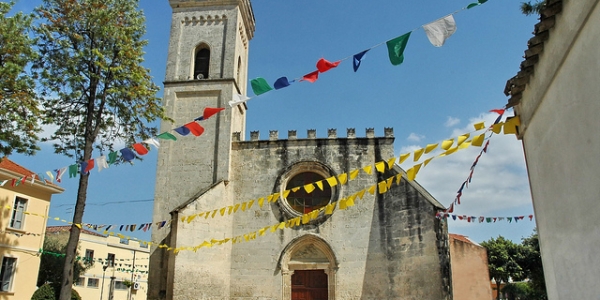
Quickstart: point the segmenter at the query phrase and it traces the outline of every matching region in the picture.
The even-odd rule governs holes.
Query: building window
[[[291,190],[296,187],[301,187],[295,191],[291,191],[288,196],[287,199],[288,204],[298,213],[305,214],[315,210],[317,210],[327,205],[331,199],[332,191],[330,186],[325,182],[322,190],[317,187],[309,194],[303,187],[307,184],[325,180],[325,178],[319,174],[312,172],[303,172],[293,176],[287,183],[286,190]]]
[[[11,291],[12,285],[14,279],[14,275],[16,267],[16,258],[12,257],[3,257],[2,264],[0,272],[0,291],[4,291],[6,292]]]
[[[129,239],[123,238],[120,239],[120,244],[128,245],[129,243]]]
[[[98,288],[99,284],[99,279],[95,278],[88,278],[88,280],[87,287]]]
[[[127,290],[128,288],[124,283],[123,281],[115,281],[115,289],[118,290]]]
[[[94,250],[88,249],[86,249],[85,254],[84,261],[89,263],[93,262],[94,256]]]
[[[27,202],[28,200],[20,197],[16,197],[14,203],[12,216],[10,222],[10,227],[16,229],[23,229],[24,213],[26,209]]]
[[[110,267],[114,267],[115,263],[115,254],[111,253],[109,253],[107,259],[107,265]]]
[[[196,50],[194,64],[194,68],[193,79],[205,79],[209,78],[210,51],[207,45],[204,44],[199,46]]]
[[[242,66],[241,61],[241,57],[238,57],[237,70],[236,78],[238,86],[241,85],[241,70]]]
[[[85,284],[85,277],[79,277],[78,279],[74,281],[74,285],[77,286],[84,286]]]

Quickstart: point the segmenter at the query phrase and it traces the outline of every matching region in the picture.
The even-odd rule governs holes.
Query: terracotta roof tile
[[[38,176],[34,174],[36,173],[34,172],[29,170],[5,157],[0,160],[0,169],[4,169],[21,174],[21,175],[28,176],[35,175],[38,180]]]
[[[539,59],[539,55],[543,52],[544,46],[544,42],[550,38],[549,30],[555,26],[555,16],[562,11],[562,0],[546,0],[546,7],[540,12],[540,20],[534,27],[534,36],[528,42],[528,48],[525,52],[524,59],[520,66],[520,71],[512,78],[507,81],[504,91],[505,95],[510,97],[506,106],[507,107],[512,107],[520,103],[522,97],[522,93],[529,82],[530,77],[534,72],[534,68]]]
[[[70,231],[70,230],[72,226],[71,225],[67,225],[65,226],[47,226],[46,229],[46,234],[51,233],[55,233],[66,232]],[[80,232],[90,235],[102,237],[106,237],[106,236],[93,231],[82,228]]]
[[[466,243],[473,244],[479,246],[480,246],[479,244],[471,240],[466,236],[457,234],[450,233],[448,234],[450,239],[458,240]]]

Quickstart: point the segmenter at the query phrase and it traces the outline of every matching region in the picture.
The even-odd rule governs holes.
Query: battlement
[[[316,129],[307,129],[307,135],[306,140],[311,140],[318,139]],[[269,130],[269,136],[268,141],[275,141],[280,140],[279,136],[279,132],[276,130]],[[327,135],[326,139],[338,139],[337,133],[337,129],[333,128],[327,130]],[[394,138],[393,128],[389,127],[384,127],[384,134],[383,138]],[[347,128],[347,132],[346,139],[357,139],[355,128]],[[260,131],[250,131],[250,141],[260,141]],[[300,140],[297,135],[297,130],[288,130],[288,136],[287,140]],[[374,128],[366,128],[365,133],[365,138],[376,138],[375,135]],[[241,142],[241,132],[234,132],[232,135],[233,142]]]

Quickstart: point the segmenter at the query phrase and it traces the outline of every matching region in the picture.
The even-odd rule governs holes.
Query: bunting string
[[[293,83],[304,81],[315,83],[318,79],[319,75],[339,66],[340,63],[348,59],[352,59],[353,71],[357,72],[366,53],[371,50],[385,44],[388,49],[388,56],[391,64],[395,66],[402,64],[404,60],[404,51],[408,43],[411,33],[422,28],[433,46],[437,47],[441,47],[449,37],[455,33],[456,29],[456,23],[453,16],[461,11],[473,8],[487,2],[487,0],[478,0],[441,18],[434,21],[418,27],[402,35],[387,41],[379,43],[353,55],[348,56],[336,61],[332,62],[322,58],[317,61],[316,66],[317,70],[313,71],[302,76],[289,80],[286,76],[280,77],[273,83],[273,88],[262,76],[251,80],[250,84],[254,94],[257,97],[273,90],[278,90],[289,86]],[[238,94],[229,104],[231,107],[244,103],[252,98]]]
[[[498,217],[478,216],[480,217],[474,216],[463,215],[449,214],[444,214],[440,217],[445,220],[464,221],[470,223],[494,223],[498,222],[499,223],[503,221],[510,223],[514,220],[515,223],[518,223],[518,221],[523,221],[527,217],[529,221],[533,221],[534,215],[530,214],[527,216],[524,215],[507,217]]]

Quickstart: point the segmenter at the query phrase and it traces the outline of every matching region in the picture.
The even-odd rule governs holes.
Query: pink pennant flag
[[[307,81],[313,83],[318,79],[319,70],[312,72],[303,76],[302,80],[305,81]]]
[[[333,68],[337,67],[340,63],[340,61],[332,62],[330,62],[324,59],[324,58],[320,58],[316,65],[316,66],[319,72],[323,73]]]
[[[184,126],[189,129],[191,133],[195,136],[199,136],[204,133],[204,128],[197,123],[195,122],[191,122],[184,125]]]
[[[132,145],[135,151],[140,155],[145,155],[149,152],[148,150],[143,144],[139,143],[136,143]]]

